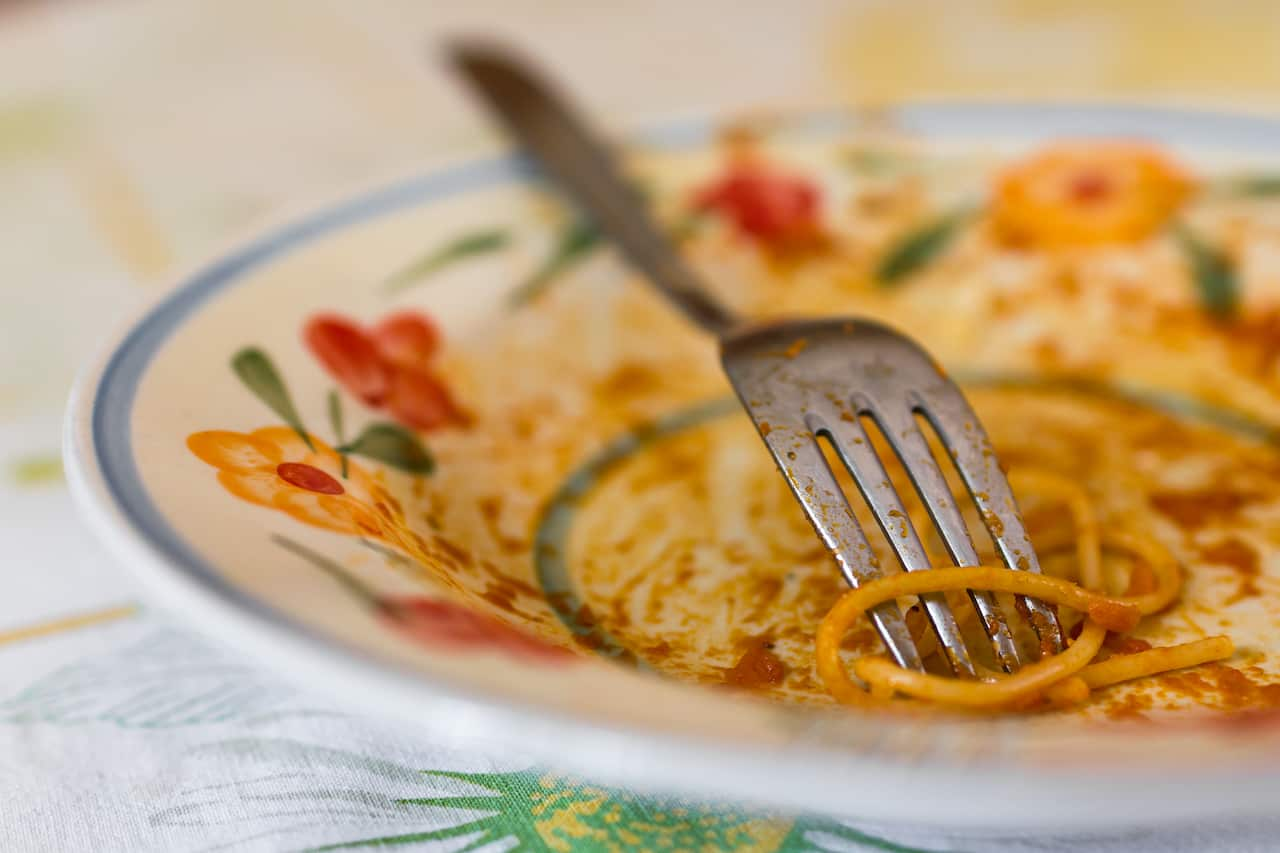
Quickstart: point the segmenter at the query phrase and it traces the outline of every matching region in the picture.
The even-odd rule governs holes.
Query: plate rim
[[[521,155],[508,153],[457,156],[296,209],[255,228],[176,277],[76,379],[64,422],[63,444],[69,485],[80,511],[115,558],[175,613],[195,613],[205,634],[268,661],[278,672],[307,672],[301,683],[361,685],[348,692],[358,706],[377,713],[449,723],[441,733],[454,741],[484,740],[490,747],[517,741],[538,757],[578,772],[621,784],[707,795],[712,785],[688,781],[714,775],[723,794],[767,805],[838,810],[829,781],[836,776],[859,794],[860,817],[921,820],[921,814],[883,786],[886,778],[898,778],[916,790],[937,788],[930,816],[952,825],[982,823],[954,794],[976,767],[972,762],[890,760],[849,750],[823,756],[809,744],[747,749],[697,736],[593,719],[436,680],[327,636],[229,584],[169,526],[150,499],[134,465],[131,428],[134,394],[152,359],[192,313],[257,267],[328,234],[411,206],[434,203],[451,195],[528,179],[531,171]],[[1280,134],[1280,116],[1235,111],[1114,102],[943,101],[900,104],[892,110],[910,130],[930,119],[975,124],[999,115],[1041,125],[1040,134],[1064,135],[1031,119],[1038,114],[1072,118],[1083,127],[1101,126],[1114,137],[1117,117],[1138,128],[1164,127],[1186,145],[1203,135],[1222,147],[1246,137],[1270,151]],[[1097,776],[1031,770],[1006,762],[997,764],[1005,779],[999,795],[986,780],[986,796],[997,802],[1053,803],[1066,792],[1059,787],[1048,798],[1027,795],[1048,777],[1094,804],[1093,823],[1133,823],[1134,799],[1115,807],[1120,785],[1097,785]],[[652,126],[627,137],[660,147],[682,147],[706,141],[724,117],[708,112]],[[1204,776],[1202,785],[1154,785],[1141,813],[1187,815],[1197,802],[1204,815],[1225,813],[1219,799],[1187,796],[1190,788],[1209,790],[1215,776]],[[804,110],[797,116],[804,127],[835,131],[857,125],[856,109]],[[1267,783],[1249,786],[1260,796],[1236,798],[1237,811],[1253,811],[1269,803]],[[1239,782],[1239,770],[1280,784],[1280,775],[1241,768],[1227,777]],[[830,774],[812,773],[815,760],[835,768]],[[978,136],[1010,135],[984,124]],[[572,751],[554,749],[569,737],[579,743]],[[768,765],[771,777],[762,785],[752,781]],[[121,466],[133,469],[122,493]],[[140,506],[152,516],[145,525],[136,514]],[[123,375],[128,384],[124,397],[116,384]],[[1130,792],[1134,777],[1124,777],[1123,791]],[[1026,825],[1046,826],[1043,816]],[[959,803],[937,810],[938,802]]]

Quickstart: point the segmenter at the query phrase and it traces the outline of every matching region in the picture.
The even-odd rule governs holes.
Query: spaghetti
[[[821,621],[816,638],[816,669],[830,693],[844,705],[874,704],[896,694],[959,708],[980,709],[1023,708],[1044,700],[1057,705],[1076,704],[1087,699],[1091,690],[1120,682],[1230,657],[1235,648],[1226,636],[1119,655],[1095,662],[1109,632],[1125,633],[1134,629],[1141,617],[1158,612],[1177,599],[1183,581],[1174,556],[1153,539],[1129,533],[1102,533],[1088,496],[1076,483],[1045,471],[1011,472],[1010,480],[1018,490],[1030,489],[1062,502],[1073,519],[1073,538],[1048,544],[1045,554],[1074,544],[1078,581],[996,566],[948,567],[882,577],[845,593]],[[959,592],[972,589],[1008,593],[1049,602],[1084,614],[1081,632],[1065,651],[1048,655],[1010,675],[985,671],[978,680],[947,677],[905,669],[883,656],[864,657],[853,663],[853,671],[866,685],[865,689],[851,678],[840,656],[840,642],[851,626],[869,609],[889,600],[935,592]],[[1106,549],[1127,554],[1137,560],[1126,595],[1108,595],[1101,557]]]

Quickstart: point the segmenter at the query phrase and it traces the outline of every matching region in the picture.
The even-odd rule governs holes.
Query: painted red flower
[[[444,383],[431,369],[431,363],[439,349],[441,338],[439,330],[429,318],[419,312],[404,310],[387,316],[371,327],[366,328],[341,315],[326,313],[312,316],[303,331],[304,342],[331,376],[352,394],[371,407],[385,410],[401,424],[424,431],[466,424],[469,418],[455,401]]]
[[[347,390],[370,406],[379,407],[385,398],[390,382],[390,376],[381,356],[364,330],[354,323],[337,315],[324,314],[313,317],[304,330],[304,341],[328,372]]]
[[[787,173],[752,158],[736,161],[721,177],[695,192],[693,204],[699,210],[713,210],[728,218],[743,236],[771,246],[785,246],[812,241],[821,231],[819,214],[821,195],[817,184],[802,176]]]
[[[426,365],[437,354],[442,338],[437,326],[423,314],[407,310],[387,315],[374,327],[370,335],[373,343],[385,363],[410,368]]]
[[[484,614],[446,600],[417,597],[381,598],[377,605],[381,616],[385,622],[404,636],[425,645],[450,647],[459,649],[490,648],[506,652],[515,657],[545,662],[565,662],[576,657],[573,653],[547,643]]]

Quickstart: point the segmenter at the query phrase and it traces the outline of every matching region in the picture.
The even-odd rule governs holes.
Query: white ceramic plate
[[[748,552],[767,539],[796,543],[797,528],[725,517],[704,530],[696,521],[737,496],[681,492],[686,475],[775,493],[762,451],[725,404],[712,348],[638,288],[531,183],[520,161],[504,157],[454,165],[328,206],[211,261],[138,322],[78,386],[67,424],[67,459],[78,499],[106,544],[181,618],[301,681],[381,712],[420,722],[430,737],[477,737],[491,749],[508,742],[601,780],[878,819],[994,826],[1091,826],[1268,810],[1278,789],[1276,725],[1231,725],[1160,699],[1143,723],[1119,722],[1116,700],[1083,715],[961,720],[868,715],[826,707],[795,636],[780,641],[792,675],[760,696],[706,686],[731,666],[751,618],[781,631],[770,607],[744,617],[734,567],[768,561],[707,550],[726,535]],[[945,360],[977,377],[1053,374],[1051,361],[1095,382],[1100,424],[1118,422],[1106,394],[1172,395],[1182,409],[1151,418],[1214,420],[1206,452],[1234,442],[1255,446],[1280,412],[1280,383],[1245,375],[1224,404],[1221,374],[1190,368],[1158,340],[1122,370],[1069,348],[1109,321],[1046,307],[999,328],[1007,345],[992,345],[993,287],[1016,295],[1055,263],[1106,280],[1099,288],[1193,319],[1214,348],[1233,346],[1230,325],[1270,311],[1268,278],[1242,262],[1235,320],[1194,319],[1213,295],[1161,282],[1132,288],[1125,253],[1178,271],[1178,242],[1158,232],[1177,215],[1216,236],[1226,216],[1182,198],[1138,215],[1144,234],[1100,250],[1024,245],[992,261],[982,224],[894,288],[858,279],[829,290],[830,269],[862,270],[893,233],[982,198],[993,167],[1060,136],[1143,137],[1199,174],[1198,200],[1239,172],[1265,176],[1280,128],[1272,119],[1118,107],[950,105],[903,108],[889,115],[816,114],[776,122],[763,137],[765,154],[822,188],[827,245],[763,252],[721,221],[703,222],[690,249],[741,310],[872,312],[911,329]],[[639,138],[637,161],[660,208],[677,221],[691,189],[726,167],[709,121],[676,123]],[[646,588],[648,618],[623,614],[651,578],[625,572],[675,561],[644,554],[648,531],[679,529],[690,570],[663,588]],[[1276,617],[1256,596],[1231,613],[1252,651],[1255,681],[1265,679]],[[807,554],[774,584],[805,583],[796,600],[826,606],[838,589],[823,556]],[[1241,215],[1267,223],[1266,181],[1257,181]],[[1206,569],[1197,589],[1210,599],[1234,576]],[[433,347],[423,315],[444,330],[444,348]],[[1262,555],[1263,593],[1275,567]],[[1047,356],[1043,343],[1057,333],[1063,345]]]

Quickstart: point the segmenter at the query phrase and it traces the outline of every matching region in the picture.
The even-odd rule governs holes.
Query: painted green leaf
[[[398,567],[408,567],[413,565],[413,561],[400,552],[379,543],[373,540],[361,537],[358,541],[361,545],[378,554],[384,558],[388,563]]]
[[[558,278],[583,259],[601,243],[601,236],[593,224],[585,220],[575,220],[565,227],[558,236],[551,252],[539,267],[511,294],[510,303],[517,307],[527,303],[541,294]]]
[[[371,424],[363,430],[357,438],[339,448],[340,452],[356,455],[375,460],[412,474],[430,474],[434,469],[434,460],[429,451],[413,433],[397,425],[383,422]]]
[[[389,293],[398,292],[419,283],[433,274],[456,262],[495,251],[507,246],[511,240],[508,230],[495,228],[476,231],[456,237],[415,260],[388,278],[383,285],[385,291]]]
[[[1175,232],[1180,246],[1187,255],[1192,277],[1203,308],[1213,316],[1223,319],[1233,316],[1237,310],[1239,298],[1239,286],[1237,276],[1229,258],[1217,248],[1207,243],[1187,227],[1178,227]]]
[[[1280,175],[1263,175],[1242,176],[1226,179],[1212,185],[1211,190],[1215,195],[1230,197],[1262,197],[1280,195]]]
[[[370,607],[377,607],[380,599],[373,591],[340,565],[326,556],[282,535],[272,533],[270,537],[272,542],[306,561],[327,575],[354,596]]]
[[[972,215],[972,209],[966,208],[939,217],[908,233],[888,251],[876,269],[876,277],[881,286],[891,286],[897,284],[941,254]]]
[[[257,347],[246,347],[235,354],[231,363],[232,369],[248,389],[283,420],[287,424],[294,429],[310,448],[314,448],[281,377],[267,354]]]

